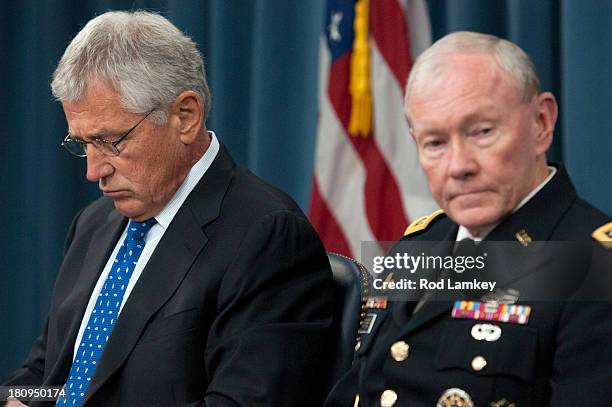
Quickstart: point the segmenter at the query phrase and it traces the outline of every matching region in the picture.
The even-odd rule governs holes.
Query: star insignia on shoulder
[[[429,215],[423,216],[416,219],[405,229],[404,236],[409,236],[416,233],[427,229],[433,221],[441,217],[445,212],[441,209],[440,209]]]

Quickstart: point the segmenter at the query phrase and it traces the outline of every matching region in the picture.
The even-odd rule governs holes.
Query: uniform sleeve
[[[612,386],[612,329],[612,286],[610,278],[610,272],[612,264],[612,251],[606,249],[598,243],[594,243],[588,276],[576,295],[579,300],[573,300],[566,303],[559,321],[557,340],[557,351],[555,356],[551,381],[551,406],[572,406],[588,398],[590,407],[609,406]]]
[[[553,373],[551,380],[551,406],[574,406],[583,403],[588,396],[589,405],[595,407],[609,406],[610,389],[612,389],[612,327],[612,303],[606,302],[573,302],[567,304],[561,319],[557,338],[558,344],[554,360]]]

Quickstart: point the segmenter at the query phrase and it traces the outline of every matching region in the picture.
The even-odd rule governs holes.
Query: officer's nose
[[[475,153],[470,146],[462,138],[457,138],[451,142],[451,153],[449,159],[449,175],[453,178],[462,180],[470,177],[476,174],[478,170],[478,164],[475,155]]]
[[[114,172],[114,168],[109,162],[107,156],[102,153],[92,145],[87,145],[87,167],[86,178],[90,181],[97,182],[101,179],[106,177],[110,175]]]

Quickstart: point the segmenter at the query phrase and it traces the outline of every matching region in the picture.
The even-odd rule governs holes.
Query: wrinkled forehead
[[[117,131],[124,129],[125,123],[129,123],[133,118],[131,114],[122,108],[122,101],[119,93],[106,83],[95,83],[88,87],[78,100],[61,102],[65,114],[68,126],[68,130],[71,134],[84,137],[95,133]]]
[[[438,100],[441,108],[447,103],[468,98],[475,99],[481,98],[505,100],[520,100],[520,94],[517,84],[513,77],[500,66],[492,54],[486,53],[477,53],[461,54],[457,53],[438,58],[420,65],[406,96],[407,113],[410,118],[410,108],[416,104],[431,103],[435,105]]]

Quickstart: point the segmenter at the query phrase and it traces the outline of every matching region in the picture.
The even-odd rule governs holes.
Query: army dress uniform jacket
[[[383,406],[416,407],[530,407],[587,405],[591,407],[611,406],[612,386],[612,302],[557,302],[549,301],[529,303],[531,314],[526,324],[518,324],[453,318],[451,314],[455,302],[449,301],[427,301],[414,313],[415,302],[390,302],[386,309],[368,309],[377,316],[368,333],[361,336],[352,367],[333,388],[325,404],[329,407]],[[564,168],[559,166],[558,172],[531,200],[501,223],[486,237],[485,241],[517,241],[517,236],[528,236],[535,241],[590,241],[594,230],[610,240],[611,219],[578,197]],[[439,212],[425,220],[425,227],[401,240],[438,242],[439,254],[450,254],[459,226]],[[471,330],[482,321],[498,331],[491,340],[477,340]],[[611,251],[598,242],[588,243],[607,256]]]
[[[83,406],[166,406],[173,405],[217,407],[221,406],[270,407],[321,405],[327,392],[326,377],[319,372],[329,370],[330,358],[328,353],[332,320],[333,282],[326,253],[315,231],[293,200],[234,163],[222,145],[211,166],[180,208],[153,253],[125,304],[106,345],[83,402]],[[115,209],[111,199],[101,198],[84,209],[75,219],[68,234],[63,261],[55,284],[49,317],[42,336],[37,339],[23,367],[16,371],[5,385],[61,386],[65,384],[72,362],[76,337],[85,309],[97,280],[127,222]],[[44,404],[32,401],[31,406]]]

